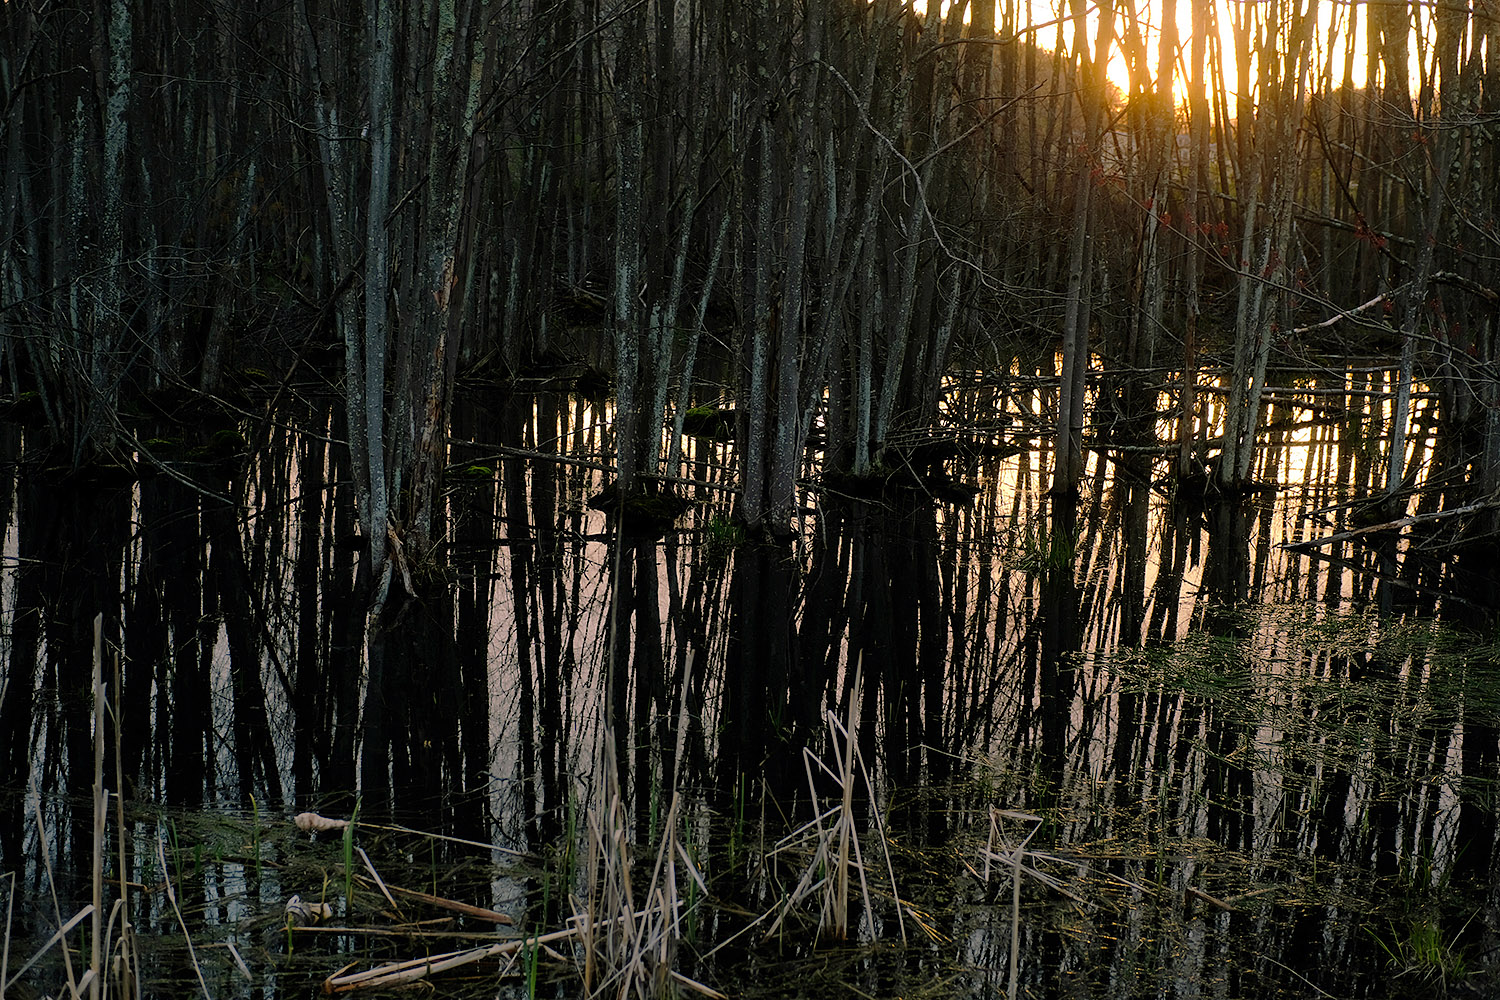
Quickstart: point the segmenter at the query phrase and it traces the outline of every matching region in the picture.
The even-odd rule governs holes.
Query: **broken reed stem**
[[[849,845],[853,822],[853,801],[855,746],[857,730],[857,708],[862,692],[862,667],[858,665],[847,712],[844,753],[839,761],[841,782],[843,786],[842,805],[838,826],[840,834],[835,902],[835,934],[841,940],[848,937]],[[860,878],[863,887],[864,875],[861,867]],[[870,905],[866,892],[866,907]],[[854,850],[858,851],[857,836]]]
[[[325,935],[346,936],[357,936],[406,940],[435,939],[447,941],[464,940],[495,943],[500,932],[464,932],[451,929],[452,920],[445,919],[439,922],[448,925],[450,929],[432,930],[419,929],[411,925],[399,925],[391,927],[381,927],[357,925],[295,925],[290,928],[291,934],[319,936]]]
[[[883,818],[877,803],[876,793],[868,771],[856,744],[856,753],[860,754],[859,761],[861,770],[864,774],[867,791],[870,797],[872,817],[885,861],[897,918],[899,931],[903,945],[907,943],[907,934],[905,930],[903,908],[894,873],[894,867],[889,848],[889,838],[885,832]]]
[[[30,783],[37,823],[39,853],[42,860],[55,915],[61,927],[10,980],[11,984],[33,966],[54,943],[59,943],[70,994],[76,998],[84,984],[76,981],[73,972],[70,952],[66,938],[68,931],[92,913],[92,903],[80,911],[69,921],[63,923],[61,907],[56,894],[55,876],[50,863],[50,846],[47,839],[40,794],[33,772]],[[0,993],[8,987],[8,983],[0,983]]]
[[[508,914],[416,890],[391,885],[388,888],[391,893],[464,915],[498,924],[511,925],[514,921]],[[387,888],[382,881],[381,886],[383,890]],[[397,905],[391,900],[393,906]]]
[[[60,944],[68,981],[67,986],[70,994],[77,997],[85,983],[74,983],[66,938],[73,928],[91,915],[92,906],[85,906],[57,930],[10,979],[0,985],[7,989],[12,986],[43,957],[54,944]]]
[[[1012,915],[1009,969],[1008,1000],[1015,1000],[1018,988],[1020,935],[1019,930],[1020,904],[1020,887],[1026,846],[1041,827],[1042,817],[1013,810],[1003,810],[991,806],[988,842],[984,852],[985,860],[984,881],[988,882],[991,862],[995,860],[1008,861],[1011,869],[1012,891]],[[1000,819],[1011,819],[1033,823],[1032,827],[1010,853],[1008,858],[994,850],[997,839],[1005,846],[1000,836]],[[1024,868],[1046,884],[1052,882],[1038,871]]]
[[[594,937],[598,913],[598,894],[594,889],[600,862],[600,853],[602,849],[602,840],[599,834],[597,813],[591,807],[587,819],[589,834],[586,876],[590,883],[586,898],[586,907],[583,912],[584,921],[581,931],[584,954],[584,967],[583,978],[585,993],[591,992],[596,973],[596,948]]]
[[[107,794],[103,788],[104,760],[105,698],[102,676],[102,614],[97,614],[93,624],[93,639],[92,678],[94,732],[93,817],[91,867],[92,900],[89,997],[93,1000],[99,1000],[104,958],[102,949],[103,931],[103,872],[105,824],[107,813]]]
[[[113,661],[113,702],[112,709],[116,787],[115,800],[117,828],[117,873],[119,881],[119,897],[117,908],[121,918],[119,933],[120,952],[119,989],[121,1000],[135,1000],[140,994],[135,948],[134,928],[130,918],[127,855],[127,829],[121,792],[124,788],[123,770],[121,694],[123,687],[120,657],[117,653]]]
[[[412,835],[429,839],[486,849],[516,857],[532,857],[530,852],[506,847],[488,842],[484,842],[419,830],[400,825],[387,825],[361,821],[359,825],[364,828]],[[349,820],[325,817],[315,812],[304,812],[295,815],[291,821],[300,830],[309,833],[336,832],[344,830],[353,820]]]
[[[391,963],[358,973],[332,976],[324,981],[323,988],[325,993],[347,992],[358,989],[388,987],[415,982],[433,974],[509,953],[528,946],[534,947],[579,935],[581,928],[575,927],[540,935],[536,935],[467,950],[444,953],[423,958]]]
[[[860,751],[857,732],[862,691],[862,667],[857,663],[844,722],[831,710],[825,711],[824,718],[830,734],[833,768],[810,749],[804,747],[803,758],[815,817],[778,842],[767,857],[806,841],[811,832],[814,853],[794,890],[782,902],[779,913],[766,932],[766,938],[774,934],[795,905],[816,892],[819,897],[819,931],[841,939],[847,937],[852,868],[858,875],[866,918],[873,934],[876,925],[872,899],[856,818],[853,793],[859,774],[863,774],[876,833],[883,851],[902,940],[906,941],[904,917],[874,785]],[[814,764],[839,786],[840,794],[837,803],[820,811]]]
[[[10,880],[10,887],[8,892],[3,940],[0,944],[0,994],[3,994],[7,981],[7,976],[13,905],[16,893],[16,871],[6,873]]]
[[[375,883],[391,906],[393,911],[399,915],[401,914],[401,909],[395,901],[385,883],[373,865],[367,854],[362,847],[356,847],[355,849]]]
[[[582,922],[580,937],[584,952],[583,967],[585,995],[632,994],[642,997],[669,993],[673,982],[713,997],[719,994],[672,969],[682,931],[682,902],[678,889],[679,865],[706,895],[707,885],[679,838],[683,798],[674,788],[648,882],[642,886],[642,907],[636,909],[630,842],[615,757],[615,745],[606,723],[601,756],[603,805],[589,808],[588,899],[575,919]]]
[[[515,857],[532,857],[531,852],[506,847],[499,845],[414,829],[399,825],[388,825],[360,822],[364,828],[407,834],[450,843],[487,849]]]
[[[212,999],[195,952],[187,926],[178,905],[166,859],[164,841],[159,839],[157,843],[159,860],[161,865],[166,894],[173,911],[183,932],[192,965],[204,995],[208,1000]]]
[[[1018,846],[1013,855],[1012,866],[1012,920],[1010,950],[1008,1000],[1016,1000],[1018,987],[1018,975],[1020,895],[1021,869],[1021,851]]]
[[[331,976],[323,982],[323,992],[328,994],[348,992],[361,989],[387,988],[414,983],[434,974],[507,954],[513,955],[526,948],[541,947],[572,938],[586,939],[593,929],[591,922],[585,919],[566,929],[428,957],[389,963],[358,973]],[[723,994],[676,972],[668,972],[670,980],[716,1000],[722,1000]],[[643,912],[638,914],[623,914],[611,920],[603,921],[601,925],[617,925],[630,916],[643,920],[647,915]]]

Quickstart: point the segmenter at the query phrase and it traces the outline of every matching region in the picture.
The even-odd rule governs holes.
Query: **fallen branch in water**
[[[445,842],[491,850],[515,857],[529,857],[528,852],[495,844],[415,829],[399,825],[386,825],[363,822],[359,826],[368,829],[407,834]],[[329,818],[314,812],[304,812],[293,817],[292,822],[299,830],[310,833],[342,831],[350,824],[349,820]]]
[[[397,895],[461,914],[499,924],[511,925],[515,922],[510,916],[504,913],[415,890],[407,889],[392,885],[388,885],[389,890]]]
[[[496,942],[498,932],[467,932],[439,929],[420,929],[413,925],[385,927],[350,925],[321,925],[313,926],[295,925],[291,929],[295,934],[334,935],[357,935],[369,937],[413,939],[433,939],[483,941],[494,943],[509,943],[510,939],[500,942]],[[446,917],[441,923],[452,923]]]
[[[389,963],[363,972],[331,976],[323,982],[323,991],[326,995],[370,988],[385,988],[419,981],[430,975],[511,953],[528,946],[538,946],[572,937],[578,934],[580,928],[574,927],[537,936],[517,939],[455,952],[444,953],[425,958]]]
[[[1356,574],[1363,574],[1393,586],[1414,592],[1433,596],[1445,601],[1451,601],[1465,606],[1479,608],[1479,604],[1453,593],[1426,586],[1422,586],[1403,579],[1393,574],[1385,573],[1350,560],[1309,548],[1298,552],[1303,557],[1321,560]]]

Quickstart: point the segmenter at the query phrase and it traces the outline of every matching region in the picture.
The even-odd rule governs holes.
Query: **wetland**
[[[1245,998],[1496,997],[1500,971],[1496,782],[1500,774],[1500,409],[1496,26],[1489,4],[1123,1],[1106,4],[877,0],[488,0],[11,2],[0,10],[0,988],[4,997],[580,996]]]

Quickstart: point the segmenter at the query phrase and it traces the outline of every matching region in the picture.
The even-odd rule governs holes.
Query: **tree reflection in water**
[[[63,476],[34,462],[16,433],[4,436],[16,487],[8,521],[0,863],[40,886],[26,790],[34,781],[56,838],[61,891],[81,899],[89,845],[93,729],[86,676],[93,615],[122,662],[120,746],[126,799],[137,815],[254,806],[269,815],[314,807],[364,816],[519,849],[557,849],[595,793],[602,738],[611,733],[637,842],[651,843],[673,788],[695,796],[702,848],[724,874],[713,891],[755,909],[775,890],[745,862],[746,825],[810,817],[802,748],[820,746],[823,709],[844,707],[856,662],[866,677],[860,732],[896,841],[911,846],[902,897],[931,914],[976,970],[1006,966],[1009,917],[958,864],[935,881],[920,858],[972,843],[988,803],[1036,811],[1089,917],[1079,927],[1041,890],[1027,889],[1026,982],[1044,984],[1048,967],[1127,996],[1164,975],[1201,983],[1221,961],[1241,988],[1257,980],[1231,939],[1240,919],[1193,902],[1192,890],[1242,900],[1266,959],[1312,975],[1319,960],[1380,968],[1358,940],[1361,907],[1315,894],[1331,876],[1355,897],[1393,879],[1418,899],[1434,884],[1476,901],[1493,892],[1496,650],[1488,626],[1493,570],[1478,548],[1448,552],[1436,531],[1397,542],[1389,531],[1290,552],[1281,544],[1360,528],[1347,503],[1367,473],[1346,442],[1369,431],[1356,416],[1265,448],[1253,490],[1224,496],[1160,473],[1146,450],[1094,453],[1077,497],[1043,494],[1046,454],[994,447],[955,451],[943,470],[979,486],[978,496],[937,499],[922,478],[807,479],[793,537],[763,538],[730,529],[732,444],[697,438],[686,447],[681,516],[650,524],[590,507],[605,484],[593,405],[565,395],[487,389],[467,396],[456,417],[436,576],[390,599],[383,726],[391,763],[379,788],[357,777],[370,706],[357,636],[360,589],[348,479],[339,448],[273,427],[259,446],[226,449],[211,427],[184,430],[174,475],[116,468]],[[339,433],[326,405],[302,420]],[[522,905],[555,891],[523,879]],[[1085,959],[1077,940],[1110,942]],[[203,884],[200,905],[230,897]]]

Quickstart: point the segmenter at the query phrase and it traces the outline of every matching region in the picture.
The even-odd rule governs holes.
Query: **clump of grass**
[[[349,820],[342,828],[342,838],[341,847],[344,875],[344,903],[346,919],[353,915],[353,898],[354,848],[353,839],[360,806],[360,799],[357,798],[353,812]]]
[[[723,516],[715,514],[704,524],[703,535],[705,546],[705,557],[709,563],[722,565],[736,549],[744,545],[748,537],[744,527]]]
[[[1466,956],[1458,943],[1472,918],[1454,936],[1445,936],[1440,921],[1431,915],[1415,915],[1407,921],[1404,932],[1392,922],[1388,939],[1367,926],[1367,931],[1387,957],[1388,963],[1402,975],[1409,975],[1429,983],[1440,983],[1446,993],[1447,985],[1470,975]]]
[[[841,720],[831,711],[824,712],[833,754],[832,767],[805,747],[804,762],[815,812],[814,818],[776,844],[770,855],[793,851],[810,851],[810,857],[796,886],[785,898],[778,915],[765,934],[772,937],[790,913],[809,898],[817,900],[819,933],[840,941],[848,938],[851,885],[857,876],[866,917],[872,931],[876,926],[855,805],[855,788],[862,775],[870,813],[889,878],[902,940],[906,938],[901,902],[895,890],[895,879],[873,786],[859,750],[857,735],[862,682],[858,667],[845,720]],[[819,803],[815,767],[832,780],[840,793],[826,809]]]
[[[1065,537],[1055,532],[1042,530],[1033,523],[1029,523],[1018,537],[1011,544],[1010,561],[1013,569],[1032,575],[1037,575],[1064,569],[1072,565],[1076,557],[1078,546],[1078,537]]]
[[[632,851],[611,737],[604,735],[603,810],[589,810],[588,896],[574,917],[583,953],[583,984],[587,995],[658,997],[684,987],[709,997],[722,997],[719,993],[675,970],[678,943],[684,938],[684,908],[678,885],[683,874],[694,883],[700,897],[707,894],[703,878],[680,841],[680,797],[674,792],[665,820],[653,867],[639,909],[632,879]]]
[[[119,848],[118,867],[119,897],[111,903],[106,920],[105,903],[108,886],[104,878],[110,793],[104,789],[104,777],[107,687],[103,679],[102,615],[94,620],[94,647],[91,684],[94,701],[93,818],[90,863],[91,901],[65,921],[57,898],[40,792],[33,781],[31,788],[37,826],[39,852],[48,885],[53,887],[52,900],[58,928],[13,975],[9,971],[11,936],[11,910],[16,890],[16,874],[12,873],[0,959],[0,997],[4,995],[55,946],[61,958],[65,979],[64,990],[57,993],[78,1000],[85,997],[95,1000],[105,995],[131,1000],[140,995],[138,950],[134,933],[128,917],[128,880],[125,862],[123,805],[115,794]],[[81,972],[75,971],[69,935],[87,920],[87,951],[88,967]],[[115,760],[117,788],[122,774],[118,701],[115,706]],[[118,700],[118,663],[115,671]]]
[[[992,862],[1009,865],[1011,872],[1012,903],[1011,910],[1011,936],[1009,954],[1009,981],[1007,997],[1011,1000],[1015,1000],[1018,986],[1020,935],[1019,931],[1021,878],[1024,870],[1041,877],[1034,869],[1024,869],[1023,862],[1028,844],[1043,823],[1043,817],[1012,810],[1004,810],[992,807],[990,811],[990,828],[988,842],[983,852],[984,866],[983,880],[988,884]],[[1032,824],[1031,828],[1013,849],[1007,850],[1001,828],[1001,820],[1014,820]]]

